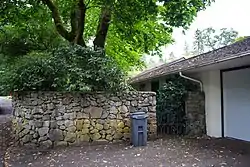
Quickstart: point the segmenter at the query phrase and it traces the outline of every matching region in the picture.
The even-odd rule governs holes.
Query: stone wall
[[[187,120],[186,134],[191,137],[195,137],[204,135],[205,133],[206,135],[206,131],[205,112],[205,97],[204,93],[198,92],[188,92],[187,98],[185,103]]]
[[[14,117],[15,133],[18,141],[21,145],[32,146],[51,147],[55,146],[80,144],[83,142],[102,141],[112,142],[120,140],[128,140],[130,137],[130,119],[129,114],[134,112],[137,108],[142,108],[149,114],[148,123],[148,137],[154,137],[157,131],[156,122],[156,102],[155,93],[151,92],[130,92],[120,95],[114,95],[99,93],[69,93],[47,92],[18,92],[13,97]]]

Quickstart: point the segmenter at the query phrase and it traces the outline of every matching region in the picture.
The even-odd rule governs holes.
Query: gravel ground
[[[6,151],[8,147],[11,142],[11,115],[0,115],[0,167],[4,166],[3,165],[3,158]]]
[[[250,167],[250,144],[238,141],[223,139],[195,139],[173,138],[160,139],[153,141],[149,141],[147,146],[143,147],[137,147],[137,148],[124,144],[94,145],[88,145],[77,147],[59,148],[52,150],[45,150],[41,151],[31,150],[24,150],[16,148],[11,149],[8,154],[9,155],[8,166],[19,167],[27,167],[31,166],[38,167]]]

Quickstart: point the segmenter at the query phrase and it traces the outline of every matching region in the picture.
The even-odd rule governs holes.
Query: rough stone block
[[[51,148],[52,146],[52,142],[49,140],[45,140],[47,141],[42,141],[40,144],[41,147],[44,148]]]
[[[26,135],[22,138],[22,142],[25,143],[27,143],[31,141],[32,139],[32,135],[26,134],[28,135]]]
[[[99,133],[95,133],[91,135],[91,139],[94,141],[95,141],[101,138],[101,135]]]
[[[49,132],[49,137],[51,141],[58,141],[63,140],[64,137],[63,136],[62,130],[58,129],[51,129]]]
[[[39,136],[45,136],[47,133],[48,135],[49,129],[48,127],[42,127],[44,128],[39,128],[38,131]]]
[[[89,117],[89,113],[78,112],[76,116],[77,119],[89,119],[90,115]]]
[[[69,126],[71,127],[68,127],[65,129],[69,132],[75,132],[76,131],[76,127],[74,126]]]
[[[116,107],[114,106],[112,106],[109,111],[110,114],[114,114],[114,115],[118,113],[118,111]]]
[[[109,114],[108,118],[111,119],[116,119],[116,115],[114,114]]]
[[[77,133],[67,132],[64,140],[65,141],[73,143],[76,139],[76,134]]]
[[[112,141],[113,140],[113,136],[111,135],[106,135],[106,139],[109,141]]]
[[[115,140],[120,139],[123,137],[123,134],[119,132],[114,134],[114,139],[117,139]]]
[[[50,124],[50,128],[54,129],[58,127],[58,126],[56,121],[51,121]]]
[[[128,127],[124,127],[123,132],[125,133],[129,133],[130,132],[130,128]]]
[[[117,126],[117,127],[121,129],[124,128],[125,124],[124,126],[124,122],[119,122]]]
[[[95,125],[95,128],[98,130],[102,130],[103,129],[103,125],[102,125],[98,123]]]
[[[43,123],[43,127],[49,127],[50,125],[50,121],[44,121]]]
[[[110,125],[108,123],[104,123],[103,129],[104,128],[106,130],[110,128]]]
[[[83,129],[83,120],[77,120],[76,123],[76,128],[78,131]]]
[[[46,136],[42,136],[44,137],[40,137],[38,140],[38,142],[44,141],[48,139],[48,137]]]
[[[54,142],[54,146],[57,147],[64,147],[68,145],[68,143],[64,141],[60,141],[58,142]]]
[[[83,135],[81,135],[79,139],[81,141],[85,142],[89,142],[90,140],[90,139],[89,135],[85,134]]]
[[[90,114],[90,118],[101,118],[103,109],[99,107],[89,107],[85,109],[84,110],[85,113],[89,113]]]
[[[90,131],[91,134],[98,133],[98,130],[96,129],[94,129]]]
[[[85,128],[81,130],[82,134],[89,134],[89,129]]]
[[[74,125],[74,121],[72,120],[65,120],[65,125],[66,127],[73,126]]]

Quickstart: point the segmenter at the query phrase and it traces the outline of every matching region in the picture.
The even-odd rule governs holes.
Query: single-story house
[[[191,58],[178,60],[169,64],[165,64],[146,71],[136,76],[130,80],[131,84],[138,88],[139,90],[154,91],[158,89],[165,81],[166,76],[172,74],[178,74],[187,79],[197,82],[201,85],[201,91],[203,91],[205,95],[206,130],[208,136],[215,137],[226,137],[249,141],[250,141],[250,64],[250,37],[249,37],[241,41]]]

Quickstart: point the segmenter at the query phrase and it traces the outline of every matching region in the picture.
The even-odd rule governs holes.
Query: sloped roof
[[[188,59],[184,59],[173,63],[165,64],[162,65],[143,72],[134,77],[130,79],[130,83],[135,83],[163,76],[170,74],[188,70],[197,68],[217,63],[221,62],[240,57],[246,56],[250,54],[250,37],[247,37],[247,38],[243,40],[224,47],[196,56],[192,57]]]
[[[170,65],[176,63],[180,61],[185,60],[185,59],[183,56],[182,58],[172,61],[172,62],[160,64],[161,65],[157,66],[147,69],[143,71],[137,75],[135,76],[138,77],[139,77],[145,74],[147,74],[151,72],[155,71],[162,68],[163,67],[167,65]]]

